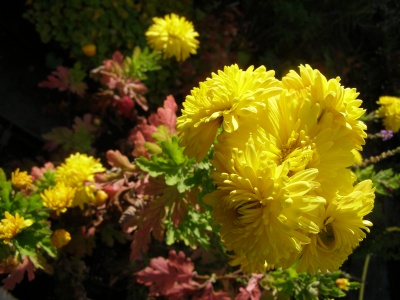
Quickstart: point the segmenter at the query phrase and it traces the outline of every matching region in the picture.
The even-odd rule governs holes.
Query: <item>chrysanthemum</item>
[[[76,153],[67,158],[64,163],[57,167],[55,177],[57,182],[63,182],[65,185],[76,189],[73,206],[78,206],[83,209],[84,204],[94,201],[95,197],[95,189],[93,184],[94,180],[94,174],[105,171],[105,169],[99,161],[100,160],[85,154]]]
[[[11,215],[10,213],[6,211],[4,215],[6,217],[0,221],[0,239],[4,239],[4,243],[8,243],[10,239],[14,238],[23,228],[31,226],[33,224],[33,220],[29,219],[25,219],[18,214],[20,213],[16,213],[15,216]]]
[[[178,61],[184,61],[192,54],[196,54],[200,42],[196,39],[199,35],[194,29],[192,22],[188,21],[184,18],[172,13],[161,18],[156,17],[152,19],[154,23],[145,33],[149,46],[153,49],[164,53],[164,58],[175,56]]]
[[[20,172],[18,167],[11,175],[11,181],[13,186],[19,189],[27,189],[31,188],[32,184],[32,179],[31,175],[26,172],[27,171]]]
[[[281,90],[279,83],[274,76],[274,71],[268,71],[262,66],[254,70],[254,67],[250,67],[246,70],[241,70],[236,64],[225,68],[224,71],[218,71],[218,74],[213,73],[212,77],[200,83],[199,88],[194,88],[186,98],[183,104],[182,116],[177,119],[177,127],[180,138],[181,145],[185,147],[185,154],[191,157],[196,157],[197,161],[201,161],[206,155],[215,138],[217,131],[222,123],[223,129],[227,132],[232,132],[238,129],[239,126],[247,121],[249,114],[255,113],[259,107],[265,106],[268,98],[279,94]]]
[[[346,177],[343,176],[343,169],[354,164],[355,157],[352,152],[354,145],[347,135],[348,130],[335,126],[331,112],[326,114],[319,120],[320,104],[313,103],[302,95],[283,91],[280,95],[269,99],[267,107],[258,109],[257,117],[249,116],[239,129],[232,133],[222,132],[219,136],[214,151],[226,155],[228,149],[236,148],[243,150],[248,138],[252,135],[256,148],[262,148],[267,159],[274,161],[278,165],[288,161],[291,173],[311,168],[318,168],[318,176],[316,180],[321,183],[326,182],[328,186],[338,187],[331,180],[343,181]],[[215,159],[212,163],[219,169],[228,168],[230,161],[226,159],[221,161],[221,167]]]
[[[55,211],[57,215],[66,212],[67,208],[72,206],[75,195],[76,188],[70,186],[66,186],[64,182],[58,182],[55,187],[47,189],[41,194],[43,201],[43,205]]]
[[[372,211],[374,202],[374,189],[370,180],[365,180],[355,186],[351,192],[345,195],[337,194],[335,198],[328,200],[327,207],[320,207],[320,215],[318,224],[321,229],[319,233],[310,235],[311,243],[304,246],[299,262],[297,266],[298,271],[307,271],[311,273],[316,273],[318,269],[324,272],[337,270],[359,244],[366,236],[365,232],[369,232],[369,226],[372,226],[372,222],[362,219]]]
[[[318,227],[312,219],[309,213],[325,203],[324,199],[315,195],[313,191],[318,187],[318,183],[314,181],[318,173],[317,169],[309,169],[300,171],[293,175],[289,175],[289,162],[277,166],[275,162],[267,159],[264,150],[255,147],[252,139],[250,138],[244,150],[232,149],[232,156],[231,169],[219,172],[218,168],[212,175],[219,189],[205,196],[204,202],[213,207],[212,215],[221,226],[221,237],[228,250],[234,251],[237,256],[247,261],[247,269],[251,272],[262,272],[266,265],[289,266],[293,263],[296,256],[301,250],[303,245],[308,243],[309,239],[306,233],[319,231]],[[215,155],[214,160],[229,160],[230,156],[220,152]],[[224,165],[220,161],[217,165]]]
[[[383,123],[386,130],[391,130],[394,132],[398,132],[400,129],[400,98],[396,97],[388,96],[382,96],[377,103],[381,106],[377,111],[377,115],[381,118],[383,118]]]
[[[51,241],[52,245],[58,249],[61,248],[66,245],[71,241],[71,236],[69,232],[63,229],[59,229],[55,230],[51,237]]]
[[[357,99],[359,93],[354,89],[345,88],[341,86],[339,77],[327,80],[326,77],[317,70],[312,68],[308,65],[301,65],[299,75],[293,69],[281,80],[284,88],[306,95],[313,103],[319,103],[320,107],[319,120],[323,117],[325,113],[331,113],[336,126],[350,129],[349,137],[354,144],[355,149],[360,150],[365,143],[366,133],[366,125],[358,119],[366,112],[360,107],[362,100]]]

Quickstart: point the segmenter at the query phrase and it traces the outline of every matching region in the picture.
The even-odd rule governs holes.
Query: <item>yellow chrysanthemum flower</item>
[[[310,243],[306,232],[320,232],[312,217],[311,212],[325,203],[324,199],[314,194],[313,191],[318,187],[318,183],[314,181],[318,173],[317,169],[309,169],[300,171],[293,175],[289,175],[289,165],[288,161],[279,166],[272,161],[267,159],[264,150],[255,147],[252,139],[250,138],[244,150],[233,149],[231,159],[231,169],[216,170],[212,175],[218,187],[216,191],[205,196],[202,200],[213,207],[212,215],[221,226],[221,237],[228,250],[233,250],[238,257],[245,258],[248,264],[247,269],[253,272],[262,272],[267,264],[287,267],[291,265],[304,244]],[[224,166],[223,161],[230,160],[226,152],[216,152],[213,160],[216,166]]]
[[[164,54],[164,58],[175,56],[178,61],[184,61],[192,54],[196,54],[200,42],[196,39],[199,35],[194,29],[192,22],[188,21],[184,18],[172,13],[161,18],[156,17],[152,19],[154,23],[150,27],[145,34],[146,36],[147,42],[151,48],[157,51],[162,51]]]
[[[267,99],[280,93],[279,81],[274,78],[274,71],[268,71],[262,66],[254,70],[253,65],[244,71],[240,69],[237,64],[224,68],[224,71],[218,71],[218,74],[212,73],[212,77],[200,83],[199,88],[194,88],[188,96],[183,104],[182,116],[177,118],[177,127],[180,138],[181,145],[185,147],[185,154],[190,157],[194,157],[200,162],[206,155],[215,138],[217,131],[222,123],[223,129],[227,132],[232,132],[238,129],[241,124],[246,122],[250,114],[257,112],[258,107],[266,106]]]
[[[72,207],[73,202],[75,195],[76,188],[70,186],[66,186],[64,182],[59,182],[52,188],[46,189],[41,195],[43,201],[43,205],[55,211],[57,215],[66,212],[67,208]]]
[[[63,182],[65,185],[76,189],[74,200],[72,206],[79,206],[82,210],[85,203],[90,203],[95,201],[95,188],[93,184],[94,180],[94,174],[106,171],[99,160],[85,154],[76,153],[67,158],[64,163],[57,167],[55,177],[57,182]]]
[[[369,232],[369,226],[372,226],[372,222],[362,219],[372,211],[374,203],[374,189],[370,180],[366,180],[357,184],[349,194],[343,195],[337,194],[336,197],[328,201],[326,208],[320,208],[320,215],[318,224],[321,229],[319,233],[310,235],[311,243],[304,246],[297,268],[299,272],[307,271],[311,273],[316,273],[318,269],[322,272],[334,271],[338,269],[353,251],[366,236],[365,231]]]
[[[338,77],[329,80],[317,70],[312,68],[308,65],[300,65],[300,74],[298,74],[292,69],[282,80],[282,84],[284,88],[302,94],[306,94],[311,101],[320,105],[319,120],[327,113],[332,114],[335,124],[340,127],[350,129],[349,137],[354,144],[354,148],[362,151],[362,147],[365,143],[365,139],[367,135],[365,131],[366,127],[365,123],[358,119],[366,112],[360,107],[362,100],[357,99],[359,93],[354,89],[345,88],[340,85],[340,78]]]
[[[11,175],[11,182],[13,186],[19,189],[30,189],[32,185],[32,177],[26,171],[20,172],[18,167]]]
[[[59,229],[55,230],[50,239],[53,246],[59,249],[68,244],[71,240],[71,236],[69,232],[63,229]]]
[[[335,192],[338,184],[346,178],[351,184],[354,180],[349,176],[343,177],[343,169],[354,164],[355,157],[352,152],[354,146],[351,140],[346,136],[346,130],[334,125],[332,114],[326,113],[322,120],[318,120],[320,104],[311,102],[308,98],[303,100],[303,96],[283,91],[280,95],[269,99],[267,107],[258,109],[258,113],[249,116],[239,129],[232,133],[222,132],[218,138],[218,142],[215,146],[215,152],[226,153],[227,149],[237,148],[242,149],[251,135],[253,137],[256,148],[262,148],[267,159],[274,161],[278,165],[288,161],[291,173],[311,168],[318,168],[318,176],[316,180],[327,188],[333,185]],[[230,162],[226,160],[220,162],[227,167]],[[339,182],[333,184],[335,180]]]
[[[383,123],[386,130],[391,130],[395,133],[400,130],[400,98],[396,97],[388,96],[382,96],[377,103],[381,106],[377,111],[377,115],[381,118],[383,118]]]
[[[0,239],[4,239],[4,243],[7,243],[19,233],[23,228],[31,226],[33,224],[33,220],[29,219],[25,219],[18,214],[20,213],[16,213],[15,216],[11,215],[10,213],[6,211],[4,215],[6,219],[2,219],[0,222]]]

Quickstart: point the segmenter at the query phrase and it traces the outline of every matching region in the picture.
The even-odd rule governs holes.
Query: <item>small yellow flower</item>
[[[27,189],[31,188],[32,184],[32,177],[26,171],[20,172],[18,167],[11,175],[11,181],[13,186],[19,189]]]
[[[96,45],[92,44],[87,44],[81,47],[82,51],[83,52],[85,56],[89,57],[93,57],[96,53]]]
[[[75,194],[75,188],[68,186],[66,186],[64,182],[58,182],[55,187],[47,189],[41,195],[43,202],[44,206],[56,211],[57,215],[66,212],[67,208],[72,206]]]
[[[343,278],[338,278],[335,282],[336,286],[343,290],[347,291],[349,288],[350,284],[348,280],[349,279]]]
[[[65,185],[76,189],[74,200],[72,206],[79,206],[82,210],[85,203],[93,202],[95,197],[95,188],[93,184],[94,180],[94,173],[105,172],[105,169],[99,161],[100,160],[85,154],[76,153],[67,158],[64,163],[57,167],[55,176],[57,182],[64,182]]]
[[[6,211],[4,215],[5,215],[5,219],[2,219],[0,225],[0,239],[3,239],[5,244],[6,243],[10,241],[9,240],[15,237],[23,228],[31,226],[33,224],[33,220],[29,219],[26,220],[17,213],[16,212],[15,216],[11,215],[10,213]]]
[[[164,58],[175,56],[178,61],[184,61],[192,54],[196,54],[199,43],[199,41],[195,38],[200,35],[194,30],[193,23],[188,21],[184,18],[172,13],[161,18],[155,17],[153,20],[154,24],[150,26],[146,33],[147,42],[151,48],[157,51],[162,51],[164,54]]]
[[[383,122],[386,130],[391,130],[395,133],[400,130],[400,98],[396,97],[386,96],[382,96],[377,103],[381,106],[377,111],[377,115],[381,118],[383,118]]]
[[[59,230],[55,230],[51,237],[51,241],[52,245],[58,249],[61,248],[66,245],[71,241],[71,236],[69,232],[63,229],[57,229]]]

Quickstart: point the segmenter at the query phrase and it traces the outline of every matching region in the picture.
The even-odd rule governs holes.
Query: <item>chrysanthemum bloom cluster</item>
[[[96,195],[99,192],[94,185],[94,174],[102,172],[106,170],[99,161],[99,160],[85,154],[76,153],[69,156],[64,163],[57,167],[55,176],[57,184],[55,188],[56,190],[45,192],[42,197],[49,206],[59,212],[61,212],[70,205],[69,199],[73,190],[75,191],[72,203],[72,207],[79,206],[82,210],[85,204],[97,204]],[[63,185],[56,187],[61,182]]]
[[[30,189],[32,185],[32,177],[26,171],[20,172],[19,169],[16,169],[11,175],[11,182],[13,186],[19,189]]]
[[[396,97],[388,96],[382,96],[377,103],[381,106],[377,111],[377,115],[381,118],[383,118],[383,122],[386,130],[390,130],[395,133],[400,130],[400,98]]]
[[[154,23],[150,27],[145,34],[146,36],[147,42],[152,49],[163,52],[164,59],[174,56],[179,61],[184,61],[192,54],[196,54],[200,42],[196,39],[199,35],[194,29],[192,22],[188,21],[184,18],[172,13],[161,18],[156,17],[152,19]]]
[[[16,212],[15,216],[11,215],[7,210],[4,214],[5,218],[0,221],[0,239],[4,240],[4,243],[7,243],[19,233],[23,228],[31,226],[33,224],[33,220],[27,219],[26,220],[17,213]]]
[[[356,175],[347,168],[355,163],[354,150],[361,150],[364,143],[366,125],[358,119],[366,112],[360,107],[362,101],[357,99],[358,94],[355,90],[342,87],[339,78],[327,79],[319,71],[307,66],[300,66],[300,74],[292,71],[280,81],[275,78],[273,71],[268,71],[263,67],[241,70],[236,64],[224,69],[194,88],[183,104],[182,116],[177,119],[178,133],[187,155],[201,161],[207,154],[215,139],[218,129],[223,128],[214,147],[213,165],[215,169],[212,174],[217,189],[202,199],[213,208],[212,215],[220,226],[221,237],[228,250],[233,252],[232,265],[240,264],[243,270],[249,272],[261,272],[274,267],[287,268],[297,261],[297,271],[324,272],[337,270],[364,237],[372,224],[363,218],[373,209],[374,191],[370,180],[355,184]]]
[[[51,241],[52,245],[58,249],[63,247],[68,244],[71,240],[71,236],[69,232],[63,229],[59,229],[55,230],[51,237]]]
[[[63,182],[59,182],[52,188],[46,189],[41,195],[43,201],[43,205],[55,211],[57,215],[58,215],[67,211],[67,208],[72,207],[75,194],[76,188],[67,185]]]

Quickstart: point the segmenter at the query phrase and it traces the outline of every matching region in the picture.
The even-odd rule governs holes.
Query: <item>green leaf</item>
[[[108,224],[104,226],[103,226],[100,231],[102,240],[107,246],[112,247],[114,246],[115,242],[116,241],[117,241],[122,244],[126,242],[127,238],[125,234],[121,231],[120,230],[116,230],[113,225],[109,224]]]
[[[0,212],[10,211],[11,209],[12,204],[11,199],[12,186],[10,181],[7,181],[3,170],[1,168],[0,179]]]
[[[158,126],[156,131],[151,135],[154,140],[159,143],[165,141],[170,141],[173,135],[172,134],[168,128],[164,125],[159,125],[161,126]]]
[[[188,206],[188,213],[178,227],[174,226],[173,222],[168,218],[165,223],[166,229],[166,244],[171,245],[175,243],[180,241],[184,242],[186,246],[193,248],[200,246],[206,249],[208,249],[210,245],[210,239],[209,235],[212,231],[212,227],[210,225],[211,221],[211,217],[209,211],[203,212],[198,211],[192,206]]]
[[[183,148],[179,146],[179,142],[178,137],[174,136],[171,141],[165,141],[161,142],[161,147],[163,151],[168,157],[172,159],[172,160],[177,166],[185,164],[188,160],[188,159],[183,153]]]
[[[391,190],[397,190],[400,186],[400,174],[395,174],[391,168],[382,170],[380,170],[377,174],[374,169],[374,164],[362,169],[356,169],[356,173],[358,177],[358,182],[367,179],[371,179],[376,189],[376,193],[388,196],[392,196]]]

